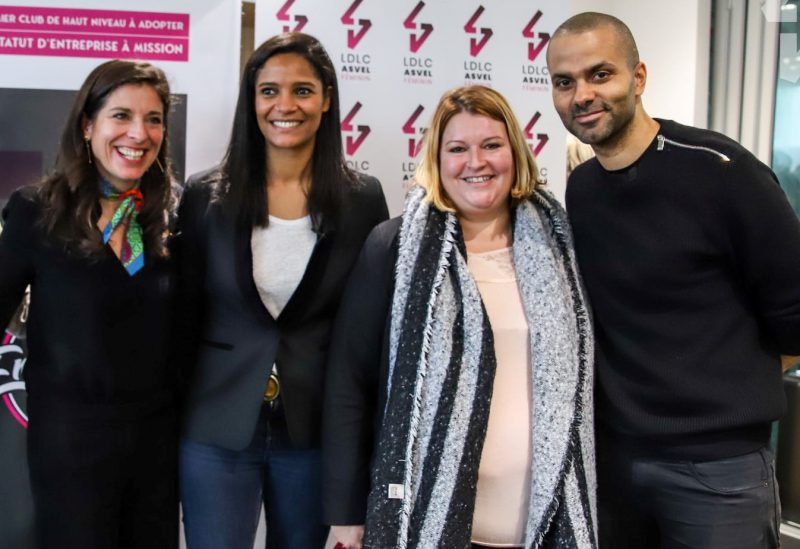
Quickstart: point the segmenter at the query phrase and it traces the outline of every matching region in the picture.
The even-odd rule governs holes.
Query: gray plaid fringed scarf
[[[469,548],[479,464],[488,421],[496,362],[491,328],[476,285],[467,267],[464,241],[456,216],[430,207],[423,189],[416,187],[408,195],[402,222],[391,315],[388,399],[373,468],[364,547],[374,549],[436,548],[459,549]],[[566,213],[549,193],[538,191],[515,209],[513,255],[523,305],[528,323],[533,393],[532,480],[525,536],[525,548],[596,548],[596,518],[592,396],[593,344],[589,316],[579,280]]]

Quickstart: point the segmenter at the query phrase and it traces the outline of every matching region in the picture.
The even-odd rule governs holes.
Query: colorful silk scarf
[[[115,229],[121,224],[126,227],[123,236],[121,253],[119,258],[129,275],[133,276],[137,272],[144,266],[144,256],[143,233],[137,218],[143,204],[143,197],[138,183],[131,189],[121,193],[111,185],[108,181],[101,179],[100,189],[103,197],[113,200],[121,201],[103,232],[103,244],[107,243]]]

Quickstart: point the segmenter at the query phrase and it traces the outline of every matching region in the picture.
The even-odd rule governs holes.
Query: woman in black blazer
[[[27,327],[28,355],[25,372],[28,395],[28,459],[38,548],[178,548],[177,422],[175,377],[167,356],[173,275],[167,252],[168,221],[174,206],[166,143],[171,92],[163,72],[149,64],[115,60],[101,64],[90,73],[75,98],[62,133],[55,168],[39,185],[14,192],[3,213],[4,228],[0,242],[0,326],[5,326],[30,284],[31,298]]]
[[[180,330],[186,390],[181,453],[181,491],[188,548],[251,548],[263,501],[268,527],[268,548],[322,548],[327,534],[320,517],[320,434],[323,369],[333,319],[345,280],[370,229],[389,216],[379,181],[347,169],[341,147],[338,87],[333,64],[319,41],[305,34],[289,33],[270,38],[252,54],[244,70],[229,147],[220,167],[190,178],[179,209]]]

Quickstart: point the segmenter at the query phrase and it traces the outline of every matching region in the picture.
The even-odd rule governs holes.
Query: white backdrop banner
[[[390,2],[375,0],[256,0],[256,44],[282,31],[303,31],[320,39],[336,65],[341,91],[342,131],[348,163],[354,168],[377,176],[382,182],[392,214],[400,214],[406,184],[413,175],[419,156],[421,139],[438,100],[447,89],[466,84],[482,84],[500,91],[510,102],[538,160],[542,176],[559,198],[563,196],[565,181],[565,131],[552,106],[544,51],[554,28],[568,16],[568,3],[549,0],[534,2],[488,2],[484,0],[397,0]]]

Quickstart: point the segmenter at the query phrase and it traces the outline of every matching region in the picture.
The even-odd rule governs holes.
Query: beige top
[[[531,445],[531,417],[532,395],[529,366],[529,339],[528,326],[517,285],[511,247],[489,252],[468,254],[468,266],[477,284],[492,327],[497,364],[487,432],[480,464],[472,534],[472,542],[493,547],[515,547],[523,545],[529,498],[532,462]]]

